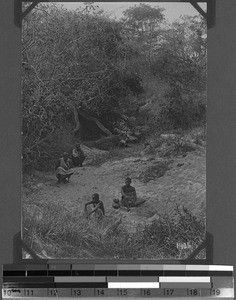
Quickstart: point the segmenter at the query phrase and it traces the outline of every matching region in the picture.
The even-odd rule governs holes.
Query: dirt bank
[[[205,212],[205,195],[206,191],[205,180],[206,165],[205,158],[205,149],[201,147],[194,151],[175,157],[168,161],[168,169],[163,176],[157,178],[153,178],[144,183],[140,175],[143,174],[164,160],[156,155],[150,155],[133,157],[133,156],[117,159],[112,159],[98,166],[91,166],[89,159],[82,168],[74,168],[74,174],[68,184],[57,184],[54,174],[48,173],[40,173],[41,180],[37,180],[37,184],[31,182],[30,187],[23,188],[23,202],[30,210],[34,210],[34,207],[44,203],[54,203],[63,206],[65,210],[72,212],[78,212],[78,216],[83,212],[84,204],[91,199],[93,193],[99,193],[101,199],[104,203],[107,216],[114,215],[122,218],[122,222],[133,232],[139,223],[148,222],[159,215],[168,214],[174,209],[175,205],[183,205],[191,210],[196,217],[204,216]],[[124,209],[114,210],[112,207],[112,202],[114,198],[120,198],[120,188],[124,183],[124,179],[128,176],[132,178],[132,184],[136,189],[139,198],[146,199],[146,203],[138,208],[132,208],[130,212],[126,212]]]

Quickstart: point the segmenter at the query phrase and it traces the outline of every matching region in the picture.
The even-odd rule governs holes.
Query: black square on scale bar
[[[140,270],[119,270],[118,273],[119,276],[140,276]]]
[[[164,270],[164,276],[173,276],[175,277],[178,276],[176,277],[181,276],[186,276],[186,271],[171,270]]]
[[[3,276],[11,276],[15,277],[22,276],[26,276],[26,271],[24,270],[25,271],[21,270],[23,271],[18,270],[14,271],[9,271],[5,270],[4,272],[3,270]]]
[[[95,276],[116,276],[118,275],[117,272],[118,274],[117,270],[95,270]]]
[[[164,271],[162,270],[142,270],[140,271],[141,275],[142,276],[164,276]]]
[[[48,276],[71,276],[71,271],[69,270],[48,270]]]
[[[72,270],[72,276],[94,276],[94,270]]]
[[[43,276],[47,276],[48,274],[47,275],[47,270],[31,270],[27,271],[27,276],[36,276],[40,277]]]

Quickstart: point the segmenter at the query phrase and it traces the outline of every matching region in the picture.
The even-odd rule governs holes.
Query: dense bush
[[[160,103],[159,119],[162,123],[170,128],[174,129],[179,128],[186,129],[194,125],[205,121],[206,117],[206,98],[205,94],[201,93],[201,94],[192,92],[184,93],[183,89],[177,85],[172,87],[165,95],[165,96]]]
[[[53,3],[41,3],[24,19],[22,34],[22,122],[23,144],[23,165],[25,169],[32,168],[44,169],[43,164],[57,154],[53,149],[47,146],[51,137],[57,137],[58,132],[66,130],[71,139],[68,143],[72,144],[74,140],[73,131],[77,125],[76,110],[82,105],[84,110],[91,116],[97,118],[110,132],[115,133],[117,128],[124,120],[127,124],[134,116],[138,121],[132,125],[148,125],[152,131],[152,122],[149,117],[143,119],[139,118],[139,107],[149,101],[156,104],[152,114],[160,130],[166,127],[178,127],[187,128],[197,122],[204,121],[206,106],[205,100],[206,80],[206,26],[203,19],[195,17],[185,17],[171,24],[164,23],[164,12],[160,7],[153,8],[146,4],[141,4],[125,11],[123,20],[119,21],[109,18],[102,10],[90,9],[69,11]],[[81,126],[78,137],[96,140],[103,135],[93,128],[88,131],[84,130],[85,126]],[[166,89],[165,93],[158,92],[163,89],[164,85]],[[86,7],[94,7],[90,2]]]
[[[108,18],[104,15],[87,13],[78,11],[72,13],[53,4],[40,4],[26,19],[23,24],[23,48],[22,57],[23,61],[22,70],[22,103],[23,116],[22,120],[24,165],[28,165],[32,161],[24,158],[36,148],[33,160],[37,160],[41,157],[36,155],[39,144],[56,130],[61,130],[67,125],[71,125],[71,132],[75,123],[72,106],[77,107],[82,104],[89,114],[97,118],[111,130],[116,122],[120,118],[121,108],[125,105],[124,99],[128,100],[127,95],[138,94],[142,92],[142,81],[139,75],[127,66],[125,64],[133,47],[126,45],[121,33],[122,29],[120,23]]]
[[[170,86],[166,92],[160,103],[159,120],[170,128],[187,128],[192,126],[198,122],[205,122],[206,116],[206,25],[204,20],[193,17],[183,17],[178,21],[174,22],[172,27],[164,33],[165,39],[156,52],[156,56],[151,66],[151,73],[155,76],[160,78],[168,82]]]

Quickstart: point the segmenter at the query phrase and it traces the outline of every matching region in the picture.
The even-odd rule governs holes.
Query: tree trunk
[[[93,117],[92,117],[82,110],[80,109],[77,110],[79,115],[84,118],[88,120],[93,121],[100,129],[102,131],[108,136],[113,136],[113,135],[99,120]]]
[[[75,126],[74,133],[75,134],[79,131],[81,126],[80,127],[80,122],[78,117],[78,113],[76,108],[72,100],[70,102],[71,109],[72,107],[75,122]]]

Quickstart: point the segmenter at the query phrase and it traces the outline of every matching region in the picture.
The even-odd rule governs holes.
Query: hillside
[[[23,191],[23,205],[28,214],[25,221],[26,225],[30,218],[35,227],[40,226],[40,222],[46,221],[48,212],[48,207],[56,209],[60,206],[60,214],[70,214],[77,219],[78,223],[73,225],[79,230],[83,218],[84,204],[90,200],[93,193],[99,193],[101,199],[104,203],[106,212],[106,216],[104,217],[102,231],[108,229],[111,224],[117,224],[131,234],[135,234],[138,229],[152,224],[167,215],[171,218],[175,215],[175,211],[176,207],[185,207],[196,217],[203,220],[205,216],[205,173],[206,169],[205,158],[205,146],[195,145],[195,150],[188,152],[183,152],[178,155],[167,158],[160,157],[157,150],[153,153],[146,155],[142,145],[129,149],[129,151],[120,149],[117,153],[119,157],[108,158],[108,161],[91,164],[91,161],[87,160],[82,168],[75,168],[73,176],[68,184],[57,184],[54,175],[50,173],[38,173],[37,180],[33,181],[28,179],[28,187],[26,186]],[[120,188],[124,183],[124,179],[128,176],[132,178],[132,184],[136,189],[138,198],[147,200],[144,204],[136,208],[132,208],[129,213],[123,208],[116,210],[112,207],[113,199],[120,198]],[[35,236],[31,236],[31,242],[36,251],[42,251],[37,243],[37,238],[44,240],[48,235],[41,236],[34,231]],[[83,221],[89,225],[97,222],[96,220],[92,219]],[[45,256],[53,254],[48,252],[45,247]],[[87,253],[88,257],[94,257],[92,253]],[[26,240],[30,237],[26,234]]]

